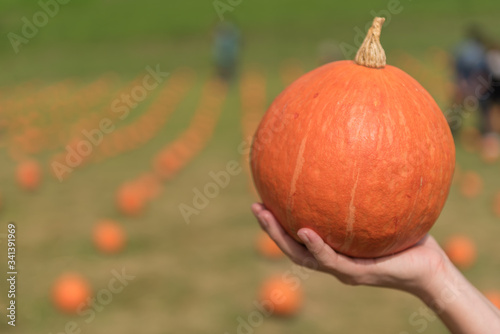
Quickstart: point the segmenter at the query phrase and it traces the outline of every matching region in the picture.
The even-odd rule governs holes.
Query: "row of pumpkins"
[[[274,277],[264,282],[262,286],[259,298],[264,301],[273,303],[274,314],[287,316],[295,314],[300,307],[303,299],[301,290],[279,278]],[[74,274],[67,274],[60,277],[56,282],[53,289],[53,298],[56,305],[62,310],[73,313],[80,304],[90,296],[91,290],[88,283],[81,276]],[[163,180],[167,180],[199,151],[204,146],[200,144],[193,147],[184,147],[180,145],[168,145],[163,154],[158,157],[154,166],[153,173]],[[123,249],[125,242],[125,235],[120,225],[114,222],[106,221],[98,224],[94,231],[94,243],[99,250],[106,253],[116,253]],[[465,270],[474,263],[476,255],[474,243],[467,236],[453,236],[444,246],[445,250],[452,261],[460,268]],[[144,201],[153,197],[153,195],[144,195],[142,189],[151,189],[140,182],[140,188],[136,186],[136,182],[129,182],[121,189],[118,195],[118,204],[123,213],[130,215],[138,215],[142,210]],[[24,167],[20,169],[18,178],[22,186],[27,189],[34,189],[39,181],[36,176],[35,168],[33,162],[26,162]],[[213,129],[213,115],[206,115],[195,122],[200,128],[193,132],[187,132],[180,142],[192,145],[193,133],[202,133],[209,137]],[[463,175],[461,190],[465,197],[476,197],[480,190],[477,174],[470,172]],[[261,235],[258,241],[258,248],[262,254],[272,257],[281,257],[282,253],[267,236]],[[500,294],[491,292],[487,295],[498,307],[500,303]],[[278,300],[273,298],[278,292],[285,297]],[[220,100],[207,103],[219,106]],[[256,105],[253,111],[261,110],[261,105]],[[210,128],[206,131],[201,131],[203,126]],[[183,163],[179,161],[179,157],[184,157]],[[142,200],[136,199],[139,193]],[[255,121],[255,116],[249,118]],[[179,147],[183,148],[179,152]],[[157,179],[153,176],[153,181]],[[253,101],[263,102],[258,100]]]
[[[267,305],[273,310],[273,314],[279,316],[293,316],[301,309],[304,298],[304,294],[301,288],[283,279],[278,274],[267,279],[262,283],[258,296],[259,300]],[[85,303],[92,294],[92,290],[88,281],[80,275],[75,273],[68,273],[59,277],[54,283],[52,293],[53,302],[61,310],[67,313],[75,313],[81,305]],[[96,224],[93,231],[93,241],[96,248],[106,254],[113,254],[121,252],[126,244],[126,235],[121,225],[113,221],[107,220]],[[463,270],[470,268],[476,262],[476,245],[469,237],[462,235],[453,235],[444,244],[444,249],[448,256],[455,265]],[[258,235],[256,242],[257,250],[263,257],[274,260],[284,259],[284,255],[266,233],[262,232]],[[500,309],[500,291],[484,291],[485,296]]]
[[[59,309],[71,313],[75,312],[80,304],[86,301],[91,294],[90,284],[81,276],[74,273],[60,275],[54,284],[52,295],[53,300]],[[300,309],[303,299],[303,292],[299,289],[282,280],[278,275],[266,280],[262,285],[259,295],[262,301],[273,301],[272,296],[276,295],[276,290],[285,297],[274,303],[274,313],[278,315],[293,315]],[[100,251],[106,254],[120,253],[126,245],[126,234],[122,226],[115,221],[105,220],[96,224],[92,234],[95,247]],[[457,235],[450,238],[444,245],[444,249],[455,265],[464,270],[470,268],[476,260],[476,248],[474,243],[468,236]],[[36,161],[32,160],[20,163],[17,169],[16,178],[22,188],[28,190],[35,190],[41,182],[41,174],[40,167]],[[472,198],[477,196],[481,191],[482,183],[480,176],[474,171],[461,172],[459,168],[456,175],[460,190],[464,197]],[[257,240],[257,249],[264,256],[275,259],[283,257],[283,253],[266,234],[262,233]],[[118,204],[124,214],[133,215],[139,214],[137,200],[118,200]],[[484,294],[496,305],[500,308],[500,293],[496,291],[489,291]],[[494,210],[498,211],[498,200],[495,200]],[[131,191],[131,196],[137,196],[137,191]],[[125,197],[119,194],[118,198]]]
[[[258,297],[261,302],[267,304],[276,316],[292,316],[297,314],[301,309],[304,299],[304,293],[302,288],[288,282],[279,275],[275,275],[264,280],[259,288]],[[56,305],[66,312],[74,312],[91,294],[90,284],[82,277],[75,274],[65,274],[55,282],[53,290],[53,298]],[[454,235],[447,239],[443,247],[451,261],[460,269],[466,270],[474,265],[477,255],[476,246],[472,239],[464,235]],[[96,224],[93,235],[94,243],[99,250],[106,253],[116,253],[123,249],[125,242],[125,233],[119,224],[111,221],[104,221]],[[476,172],[470,171],[463,172],[458,168],[455,181],[459,183],[460,191],[465,198],[472,198],[478,196],[482,188],[482,180]],[[279,259],[284,257],[283,253],[265,233],[260,233],[257,238],[256,245],[257,250],[262,256],[273,259]],[[484,292],[485,296],[495,305],[500,308],[500,291],[491,290]],[[252,101],[245,109],[255,111],[262,105],[260,100],[254,95]],[[125,214],[137,215],[136,211],[126,207],[121,208]],[[255,114],[248,117],[249,123],[256,120]],[[493,208],[497,211],[499,206],[496,200]],[[259,79],[256,75],[255,80]]]
[[[54,284],[52,295],[53,300],[59,309],[71,313],[76,312],[77,308],[91,296],[91,289],[89,283],[79,274],[65,274],[58,278]],[[277,292],[285,298],[273,302],[274,314],[289,316],[297,313],[301,307],[303,299],[303,293],[301,289],[291,285],[278,276],[274,276],[264,281],[259,294],[261,301],[272,301]],[[115,254],[121,252],[125,247],[127,238],[123,227],[115,221],[103,220],[95,225],[92,234],[93,241],[96,248],[104,254]],[[477,255],[476,246],[472,239],[464,235],[453,235],[444,244],[444,249],[448,256],[455,265],[463,270],[470,268],[475,263]],[[26,189],[34,190],[40,181],[40,175],[39,168],[35,162],[29,161],[19,166],[17,176],[20,186]],[[265,257],[273,259],[283,258],[284,254],[268,236],[263,232],[257,237],[256,245],[258,252]],[[466,172],[461,178],[460,186],[462,194],[466,197],[475,197],[480,190],[480,179],[475,172]],[[500,308],[500,291],[486,291],[484,295]],[[130,208],[121,209],[126,214],[131,214]],[[493,207],[498,211],[498,204]]]
[[[170,179],[183,168],[205,147],[213,133],[226,97],[226,85],[218,80],[209,80],[203,88],[201,99],[189,125],[177,138],[170,142],[156,154],[151,164],[150,170],[140,174],[134,179],[123,183],[116,193],[116,206],[123,215],[130,216],[140,216],[144,211],[148,202],[157,197],[163,188],[162,183]],[[82,305],[86,305],[88,299],[92,294],[91,283],[82,275],[75,272],[63,273],[54,281],[51,294],[52,301],[57,308],[64,313],[75,314]],[[98,222],[94,227],[92,233],[92,240],[97,250],[106,255],[118,254],[123,251],[127,243],[127,235],[122,225],[115,221],[108,219]],[[43,181],[42,169],[40,163],[34,159],[26,159],[19,162],[16,168],[16,181],[23,190],[34,192],[40,188]],[[175,109],[176,103],[169,101],[168,113]],[[180,87],[178,83],[171,84],[177,93]],[[181,73],[178,80],[186,81]],[[187,83],[183,91],[187,94]],[[180,102],[180,97],[176,100]]]
[[[185,132],[158,154],[153,164],[155,170],[148,175],[156,174],[168,179],[172,176],[174,171],[185,165],[189,159],[181,159],[193,156],[203,145],[190,148],[197,141],[193,139],[193,135],[202,133],[207,141],[214,128],[218,113],[204,114],[197,112],[192,123]],[[52,299],[57,308],[65,313],[75,314],[93,293],[90,283],[81,275],[77,273],[66,273],[59,276],[53,284],[52,293]],[[249,75],[242,80],[242,109],[245,111],[242,116],[242,125],[245,138],[252,135],[265,105],[265,79],[256,72],[249,71]],[[155,186],[155,178],[144,174],[135,180],[124,183],[118,190],[116,199],[118,208],[122,214],[129,216],[138,216],[144,211],[147,200],[152,199],[158,191]],[[92,235],[93,242],[97,250],[105,254],[117,254],[124,250],[127,240],[126,233],[121,225],[114,221],[105,220],[95,224]],[[276,305],[274,313],[284,315],[293,314],[300,306],[302,299],[302,293],[282,283],[280,278],[275,277],[266,281],[262,286],[260,294],[262,300],[270,300],[274,290],[281,290],[285,296],[283,305]],[[18,179],[21,186],[26,189],[33,190],[37,188],[40,182],[40,168],[36,162],[30,161],[24,166],[20,165],[18,169]],[[283,255],[277,246],[265,235],[260,235],[258,243],[258,248],[262,253],[275,258]],[[204,95],[206,100],[209,96],[220,96],[218,100],[201,102],[200,106],[211,104],[213,110],[220,110],[225,94],[213,94],[208,86]],[[284,74],[295,71],[294,76],[299,68],[291,68],[285,67]],[[244,166],[249,165],[243,161]]]
[[[116,194],[116,204],[121,213],[128,216],[138,216],[142,214],[148,201],[158,196],[161,189],[161,181],[168,180],[191,160],[204,146],[213,132],[223,102],[225,98],[225,88],[220,86],[217,82],[208,83],[203,92],[199,107],[189,127],[175,140],[162,149],[153,161],[153,170],[140,175],[135,179],[124,183],[118,190]],[[90,283],[80,273],[62,273],[54,282],[51,295],[54,304],[61,311],[70,314],[76,313],[78,309],[93,294]],[[118,254],[126,247],[127,238],[125,231],[120,224],[112,220],[102,220],[95,225],[92,234],[93,242],[97,250],[105,254]],[[35,160],[24,160],[17,165],[16,178],[21,188],[30,191],[36,190],[42,182],[42,174],[40,164]],[[259,112],[252,115],[251,120],[245,122],[244,133],[250,136],[259,119],[266,100],[259,100],[251,96],[245,100],[250,100],[252,104],[259,103],[258,108],[252,109]],[[263,299],[277,288],[286,290],[286,285],[282,285],[279,279],[274,278],[263,285],[261,294]],[[290,298],[286,298],[288,306],[282,305],[276,308],[275,312],[280,314],[291,313],[298,307],[300,298],[290,303]],[[257,76],[254,80],[248,80],[248,86],[242,85],[242,94],[254,92],[256,87],[264,87],[261,82],[255,82],[262,78]],[[288,79],[300,72],[300,68],[285,66],[282,75]],[[274,245],[275,256],[279,255],[277,247]],[[265,240],[260,240],[261,247],[265,247]],[[284,291],[288,297],[292,291]],[[259,90],[264,94],[264,89]]]
[[[210,126],[213,130],[216,115],[203,116],[199,115],[188,129],[157,156],[154,166],[154,174],[164,175],[166,180],[173,175],[172,166],[180,167],[188,161],[182,161],[178,158],[191,155],[187,146],[193,145],[193,134],[202,132],[209,136],[212,132],[208,129],[199,130],[199,125]],[[243,137],[247,138],[252,135],[265,107],[265,78],[256,71],[248,71],[247,75],[243,78],[241,88],[243,113],[242,118]],[[53,284],[52,293],[52,299],[57,308],[65,313],[72,314],[76,313],[78,309],[92,294],[92,289],[88,280],[78,273],[66,273],[59,276]],[[143,212],[147,200],[153,198],[158,191],[155,186],[155,179],[149,174],[144,174],[136,179],[125,183],[118,190],[116,199],[118,208],[124,215],[137,216]],[[273,276],[263,282],[259,294],[261,301],[272,301],[276,291],[280,292],[285,297],[280,299],[280,303],[274,303],[274,315],[292,315],[299,309],[303,299],[302,291],[283,282],[279,276]],[[92,234],[93,242],[97,250],[105,254],[117,254],[124,250],[127,240],[126,234],[122,226],[115,221],[109,220],[103,220],[95,225]],[[19,164],[17,176],[20,185],[27,190],[34,190],[40,185],[40,168],[35,161],[27,161]],[[265,256],[273,258],[281,258],[283,253],[266,234],[262,234],[258,237],[257,244],[258,251]],[[297,76],[302,72],[296,62],[285,63],[281,73],[282,79],[286,82]],[[216,109],[221,105],[222,100],[215,101]],[[253,194],[256,194],[250,182]],[[212,95],[207,91],[206,96]],[[249,165],[243,161],[244,166]]]

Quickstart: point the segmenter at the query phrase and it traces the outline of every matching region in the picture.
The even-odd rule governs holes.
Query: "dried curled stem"
[[[385,67],[386,63],[386,57],[385,52],[380,42],[381,29],[385,19],[380,17],[374,17],[373,23],[368,32],[364,40],[355,57],[355,61],[357,64],[372,68],[381,68]]]

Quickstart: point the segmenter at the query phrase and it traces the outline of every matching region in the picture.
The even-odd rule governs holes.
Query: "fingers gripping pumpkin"
[[[251,153],[251,166],[255,184],[265,206],[275,215],[286,231],[298,241],[297,232],[300,228],[309,227],[318,233],[334,249],[349,256],[369,258],[391,254],[412,246],[426,234],[439,216],[448,194],[454,169],[455,151],[452,136],[444,116],[430,94],[415,80],[400,69],[386,64],[385,54],[379,41],[383,18],[376,18],[354,61],[340,61],[327,64],[304,75],[291,84],[276,98],[263,118],[255,135]]]

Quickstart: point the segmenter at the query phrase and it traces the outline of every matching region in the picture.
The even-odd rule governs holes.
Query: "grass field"
[[[293,269],[289,260],[265,260],[256,252],[255,241],[260,230],[249,210],[254,199],[245,170],[232,178],[228,186],[187,224],[178,209],[181,203],[192,204],[194,188],[202,189],[211,180],[208,173],[222,171],[230,160],[243,161],[238,149],[243,140],[241,98],[239,81],[229,87],[219,116],[199,104],[211,75],[211,29],[219,19],[211,1],[74,1],[60,7],[60,11],[16,55],[6,36],[10,32],[20,33],[23,15],[30,18],[41,8],[35,2],[4,0],[0,5],[0,27],[4,37],[0,43],[0,120],[5,130],[0,141],[1,238],[9,221],[17,222],[18,252],[17,329],[6,324],[7,286],[4,279],[0,284],[1,333],[70,333],[64,326],[74,320],[82,333],[238,333],[239,317],[246,319],[253,312],[259,286],[266,277]],[[281,79],[283,67],[291,58],[304,72],[317,66],[318,43],[327,39],[354,45],[355,29],[371,21],[371,11],[388,10],[390,1],[335,2],[331,1],[241,1],[228,16],[240,25],[243,35],[241,78],[252,71],[260,73],[266,85],[263,105],[268,105],[285,86]],[[443,109],[447,109],[451,77],[445,54],[459,41],[464,24],[478,20],[489,34],[500,37],[500,5],[493,1],[402,0],[383,31],[382,41],[388,55],[388,62],[410,73],[428,89]],[[426,321],[426,328],[415,324],[414,312],[419,312],[423,304],[413,297],[391,290],[344,286],[332,277],[311,272],[302,282],[306,300],[300,313],[291,319],[266,318],[252,333],[447,333],[438,320]],[[472,170],[481,176],[484,186],[478,197],[469,200],[459,193],[460,176],[452,187],[447,204],[431,233],[441,242],[452,233],[465,233],[475,240],[478,247],[478,262],[464,274],[481,290],[499,289],[500,251],[497,240],[500,230],[500,220],[492,213],[493,196],[500,190],[499,163],[485,164],[477,153],[466,151],[457,142],[457,162],[461,172]],[[69,128],[78,128],[81,120],[110,117],[111,102],[147,73],[145,67],[158,65],[171,75],[123,120],[114,118],[116,141],[125,146],[115,155],[97,159],[97,148],[86,165],[76,169],[61,183],[51,173],[51,161],[71,139]],[[115,204],[116,192],[124,183],[154,169],[153,161],[157,153],[185,134],[186,128],[202,133],[200,148],[178,171],[162,183],[162,192],[150,202],[141,217],[129,217],[120,213]],[[87,323],[84,317],[63,315],[54,308],[49,297],[52,283],[64,271],[78,271],[90,281],[95,293],[106,287],[113,276],[112,270],[123,270],[136,277]],[[192,74],[185,97],[168,112],[158,112],[165,120],[150,139],[134,146],[125,130],[119,138],[116,134],[150,112],[166,86],[176,94],[178,76],[182,68]],[[105,256],[96,251],[91,240],[92,226],[103,217],[121,222],[129,237],[127,248],[119,255]],[[32,193],[21,190],[15,180],[16,164],[25,156],[38,160],[42,167],[42,186]],[[21,144],[13,138],[27,136],[26,129],[45,129],[49,144],[33,153],[22,152],[36,144],[37,140]],[[190,121],[200,113],[213,120],[213,130],[210,125]],[[0,269],[6,272],[6,254],[1,253]],[[87,88],[101,79],[105,84],[94,89]],[[90,93],[86,98],[78,99],[86,88]],[[0,239],[2,252],[6,252],[5,239]],[[50,131],[53,118],[61,122]],[[58,109],[53,106],[69,100]]]

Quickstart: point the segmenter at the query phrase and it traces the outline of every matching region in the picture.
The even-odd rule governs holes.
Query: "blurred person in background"
[[[372,259],[351,258],[338,253],[331,248],[312,229],[302,228],[296,234],[305,245],[298,243],[283,229],[272,213],[261,204],[256,203],[251,208],[261,227],[290,259],[298,265],[306,265],[310,268],[333,275],[342,282],[349,285],[363,285],[390,288],[410,293],[423,301],[428,307],[432,309],[453,334],[487,334],[500,333],[500,311],[479,291],[472,285],[452,263],[443,250],[432,236],[428,235],[415,245],[401,252],[388,256]]]
[[[483,110],[484,116],[482,119],[482,133],[481,146],[482,156],[486,158],[487,161],[496,161],[500,156],[500,142],[499,138],[500,130],[500,47],[497,45],[491,47],[486,53],[485,57],[487,72],[487,80],[485,80],[486,89],[483,94],[480,101]]]
[[[467,29],[465,39],[457,45],[453,53],[455,76],[455,80],[457,88],[455,98],[457,102],[462,102],[464,98],[470,95],[474,95],[477,85],[479,77],[484,76],[487,70],[486,59],[486,39],[480,28],[476,25],[472,25]]]
[[[482,96],[486,93],[488,72],[486,61],[487,40],[479,26],[474,24],[467,28],[464,40],[458,44],[453,53],[455,78],[455,91],[453,99],[453,105],[464,106],[465,103],[470,104],[467,100],[471,98],[475,99],[481,111],[480,118],[480,129],[482,133],[487,132],[486,102]]]
[[[485,99],[488,118],[487,126],[489,131],[499,134],[500,132],[500,46],[498,44],[488,50],[486,54],[486,62],[488,73],[488,79],[489,85],[487,91],[484,95]]]
[[[235,77],[238,63],[240,43],[240,32],[234,24],[226,21],[224,21],[217,24],[214,31],[213,52],[215,66],[217,75],[222,79],[226,81],[230,81]]]

